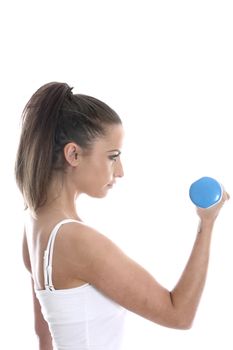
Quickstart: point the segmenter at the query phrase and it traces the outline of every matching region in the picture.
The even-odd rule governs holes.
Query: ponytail
[[[59,121],[59,112],[66,96],[71,94],[71,88],[66,84],[53,82],[43,86],[35,92],[23,110],[22,119],[22,130],[21,139],[19,145],[15,169],[16,173],[16,180],[26,202],[26,206],[35,210],[46,202],[46,192],[48,184],[50,181],[53,165],[53,151],[54,147],[56,126]]]

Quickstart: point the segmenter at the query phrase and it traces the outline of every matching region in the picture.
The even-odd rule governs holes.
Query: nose
[[[118,158],[115,165],[114,173],[114,177],[120,177],[120,178],[124,176],[124,172],[122,163],[120,158]]]

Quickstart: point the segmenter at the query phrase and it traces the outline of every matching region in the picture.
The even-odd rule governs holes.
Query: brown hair
[[[24,199],[26,208],[30,208],[33,213],[41,206],[44,205],[47,199],[47,190],[54,170],[64,170],[66,165],[63,153],[63,149],[66,144],[70,142],[74,142],[84,149],[90,150],[93,142],[97,138],[105,135],[107,126],[113,124],[119,124],[122,122],[116,112],[103,102],[95,98],[90,96],[72,93],[72,88],[65,83],[52,82],[42,86],[34,93],[24,108],[22,115],[22,128],[16,160],[15,169],[16,181]]]

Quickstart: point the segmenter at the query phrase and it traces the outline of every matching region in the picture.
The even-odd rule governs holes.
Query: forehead
[[[93,149],[99,150],[102,149],[108,151],[112,149],[120,149],[122,146],[123,139],[124,133],[123,128],[121,124],[116,124],[118,125],[112,125],[107,128],[105,136],[102,137],[96,140],[93,145]]]

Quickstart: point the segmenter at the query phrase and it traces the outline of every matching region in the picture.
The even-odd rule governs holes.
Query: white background
[[[84,219],[114,240],[125,252],[155,275],[159,282],[170,289],[175,285],[182,271],[191,249],[195,237],[198,220],[193,206],[188,197],[188,190],[191,182],[204,175],[211,176],[222,182],[229,192],[233,193],[232,143],[233,87],[233,13],[231,1],[219,0],[174,1],[170,0],[152,1],[147,0],[89,1],[12,1],[0,4],[1,64],[0,68],[1,124],[0,142],[1,162],[0,184],[1,196],[0,264],[1,280],[0,316],[1,320],[1,343],[6,342],[5,349],[36,349],[29,276],[24,269],[21,258],[21,246],[23,215],[22,201],[14,181],[13,169],[19,133],[20,115],[26,102],[38,87],[50,81],[64,81],[75,87],[74,92],[92,95],[105,101],[119,113],[125,126],[125,142],[123,150],[125,176],[103,201],[80,197],[79,211]],[[192,329],[188,331],[178,331],[161,327],[132,314],[128,315],[125,342],[125,349],[190,349],[210,349],[214,346],[225,350],[233,348],[232,330],[233,294],[232,269],[233,264],[232,247],[232,200],[225,206],[216,224],[206,288]]]

